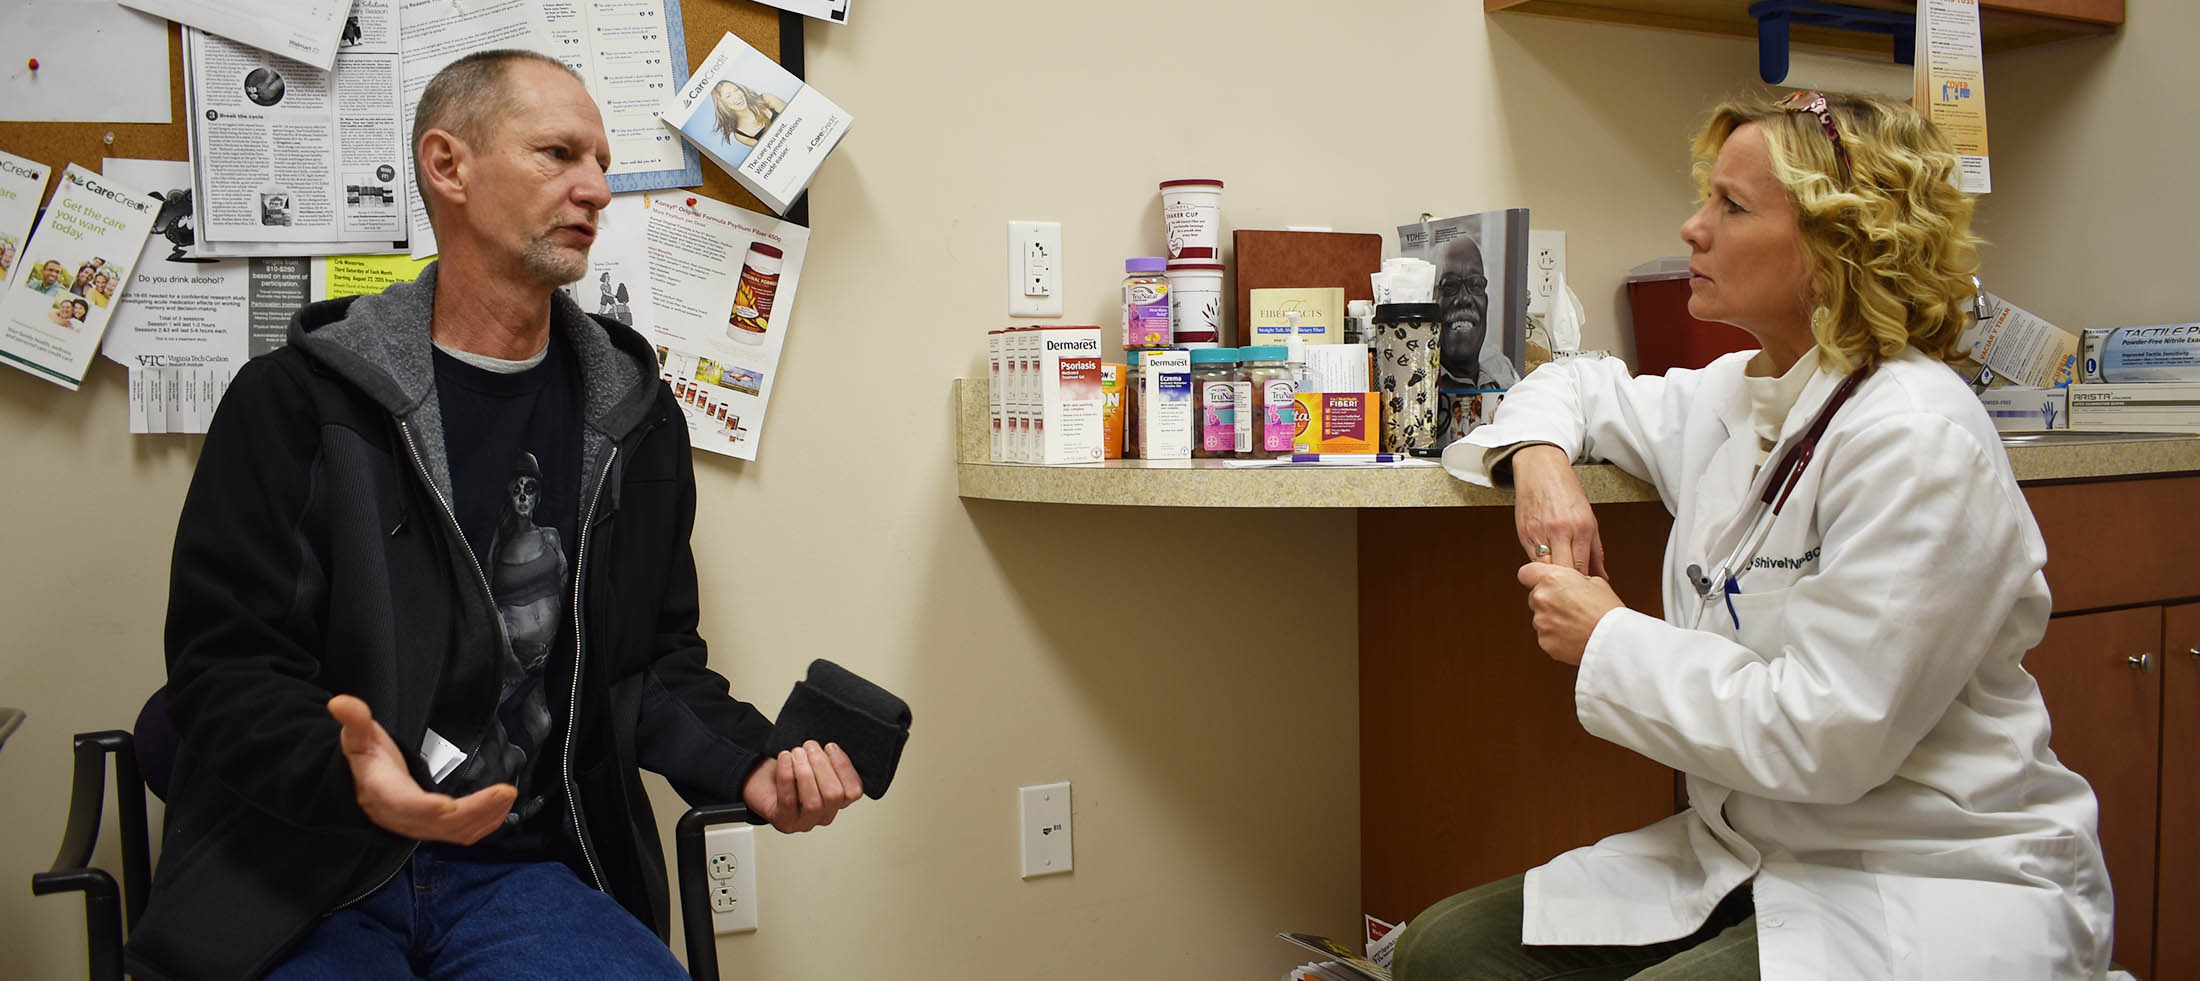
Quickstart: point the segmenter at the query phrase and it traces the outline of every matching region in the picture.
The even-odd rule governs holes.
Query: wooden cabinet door
[[[2200,916],[2200,604],[2171,607],[2166,614],[2163,686],[2162,752],[2161,759],[2157,922],[2167,927],[2157,932],[2154,971],[2150,978],[2200,978],[2200,935],[2191,928]]]
[[[2149,607],[2053,618],[2041,643],[2023,661],[2040,685],[2052,723],[2051,749],[2063,763],[2088,779],[2099,801],[2101,839],[2115,894],[2115,958],[2143,979],[2187,975],[2157,974],[2153,967],[2158,779],[2160,774],[2163,608]],[[2142,654],[2149,660],[2144,671],[2128,661]]]
[[[2023,491],[2049,551],[2045,572],[2056,612],[2092,610],[2172,601],[2200,594],[2200,566],[2189,559],[2200,550],[2200,523],[2188,518],[2189,503],[2200,498],[2200,477],[2182,476],[2028,486]]]
[[[1523,560],[1510,508],[1363,509],[1359,522],[1360,737],[1363,908],[1374,915],[1405,920],[1452,893],[1530,869],[1569,849],[1650,824],[1675,812],[1672,769],[1585,733],[1575,716],[1572,668],[1551,660],[1538,648],[1516,571]],[[1671,519],[1652,502],[1597,507],[1613,583],[1624,603],[1655,613],[1660,607],[1658,572]]]

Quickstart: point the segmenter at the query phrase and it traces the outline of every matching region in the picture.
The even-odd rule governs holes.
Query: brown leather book
[[[1251,289],[1313,287],[1342,287],[1346,300],[1373,300],[1370,275],[1381,270],[1383,236],[1373,233],[1315,232],[1239,229],[1233,232],[1235,279],[1234,335],[1226,342],[1237,346],[1247,343],[1251,311],[1249,296]]]

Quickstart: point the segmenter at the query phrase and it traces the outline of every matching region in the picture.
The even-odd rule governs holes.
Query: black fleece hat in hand
[[[882,798],[893,778],[902,749],[907,740],[912,717],[910,709],[902,699],[830,661],[820,658],[811,662],[806,680],[797,682],[784,705],[771,732],[766,749],[771,754],[801,746],[810,739],[820,744],[837,743],[850,759],[863,782],[864,794],[874,799]]]

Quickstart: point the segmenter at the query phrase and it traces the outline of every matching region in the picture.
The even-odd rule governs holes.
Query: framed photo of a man
[[[1442,317],[1440,398],[1437,442],[1440,447],[1456,439],[1482,420],[1475,408],[1476,396],[1509,388],[1525,371],[1529,209],[1515,208],[1402,225],[1398,228],[1402,255],[1424,259],[1435,266],[1434,297]]]

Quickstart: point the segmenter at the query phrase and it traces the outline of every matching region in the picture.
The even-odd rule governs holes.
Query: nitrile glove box
[[[2002,386],[1987,389],[1978,396],[1998,431],[2025,432],[2067,429],[2071,427],[2069,408],[2069,387]]]

